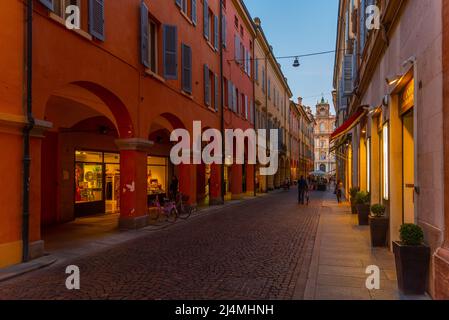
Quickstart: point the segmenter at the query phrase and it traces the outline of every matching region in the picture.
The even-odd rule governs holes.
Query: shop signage
[[[409,110],[414,106],[414,79],[413,79],[409,81],[409,82],[404,88],[401,92],[399,98],[400,113],[403,114]]]

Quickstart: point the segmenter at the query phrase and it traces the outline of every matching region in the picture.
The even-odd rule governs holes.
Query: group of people
[[[298,203],[302,205],[307,204],[305,203],[309,204],[310,196],[309,198],[309,193],[311,189],[314,190],[313,180],[309,178],[310,179],[304,179],[306,178],[302,175],[300,179],[298,182]],[[341,180],[339,180],[335,183],[335,187],[334,194],[336,195],[338,203],[342,203],[343,189],[343,184]],[[331,183],[332,179],[331,180],[330,178],[329,183]]]

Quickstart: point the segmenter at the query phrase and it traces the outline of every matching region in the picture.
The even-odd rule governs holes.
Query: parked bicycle
[[[180,192],[177,197],[177,211],[181,219],[188,219],[191,215],[192,213],[196,212],[196,207],[188,205],[189,197],[181,194]]]
[[[149,210],[153,209],[152,212],[154,214],[150,214],[150,219],[151,219],[157,222],[159,221],[161,217],[165,217],[165,221],[172,223],[176,222],[177,218],[178,220],[179,213],[175,202],[170,200],[171,199],[164,198],[162,205],[159,199],[159,196],[157,196],[155,201],[153,202],[153,206]]]

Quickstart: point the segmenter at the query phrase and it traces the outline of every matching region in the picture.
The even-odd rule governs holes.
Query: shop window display
[[[148,157],[147,168],[148,193],[148,197],[150,202],[155,200],[158,195],[163,197],[167,196],[168,170],[167,162],[167,158],[161,157],[153,157]]]
[[[106,213],[115,213],[119,211],[120,203],[120,154],[98,152],[82,151],[75,151],[75,202],[76,206],[75,210],[78,216],[84,215]]]
[[[102,154],[93,152],[83,152],[77,151],[76,154],[75,177],[76,193],[75,199],[76,203],[81,203],[103,201],[103,177]]]

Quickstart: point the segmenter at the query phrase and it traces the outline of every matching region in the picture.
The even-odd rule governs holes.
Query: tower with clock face
[[[330,113],[330,104],[323,98],[317,102],[315,118],[316,122],[314,133],[315,166],[314,171],[323,171],[329,176],[334,175],[336,167],[335,156],[334,154],[330,152],[332,146],[330,140],[331,135],[335,129],[335,123],[336,119],[335,116]]]

